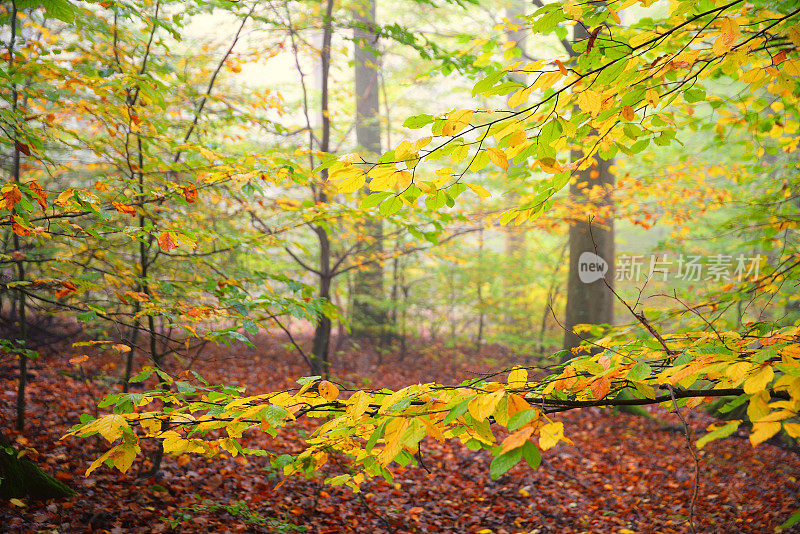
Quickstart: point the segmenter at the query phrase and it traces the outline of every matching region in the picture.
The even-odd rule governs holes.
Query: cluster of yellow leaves
[[[547,416],[548,408],[595,403],[610,404],[623,389],[646,402],[661,402],[672,409],[671,391],[675,391],[680,404],[692,408],[713,396],[713,389],[740,389],[753,427],[750,439],[755,446],[783,430],[792,437],[800,438],[800,423],[796,422],[800,401],[800,326],[764,334],[758,340],[735,332],[666,336],[671,351],[632,346],[628,341],[608,338],[599,342],[610,349],[599,354],[575,357],[558,373],[532,382],[525,367],[511,370],[506,383],[479,381],[450,387],[419,383],[396,391],[356,391],[348,396],[331,380],[308,381],[299,390],[245,397],[228,397],[223,402],[209,394],[188,400],[177,393],[153,391],[145,395],[130,413],[107,415],[74,429],[70,435],[85,436],[98,433],[115,446],[90,466],[89,472],[106,461],[124,472],[139,451],[139,437],[161,439],[166,453],[239,454],[246,452],[237,441],[250,429],[273,433],[301,416],[323,418],[312,437],[306,439],[306,449],[284,468],[285,475],[317,469],[327,461],[330,449],[352,457],[359,476],[339,478],[334,483],[347,484],[356,489],[365,476],[383,475],[392,462],[411,462],[425,436],[441,441],[456,438],[468,446],[491,449],[498,457],[535,444],[542,451],[568,440],[563,423]],[[712,439],[730,435],[739,425],[740,421],[709,427],[710,433],[697,442],[699,448]],[[155,400],[169,402],[174,409],[170,413],[141,409]],[[499,443],[492,428],[492,422],[510,431]],[[208,412],[209,402],[222,406],[213,417]],[[203,435],[211,430],[225,430],[225,437]],[[687,397],[680,393],[693,388],[699,392]]]

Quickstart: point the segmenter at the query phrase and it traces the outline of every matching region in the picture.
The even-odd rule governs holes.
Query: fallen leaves
[[[270,458],[244,457],[209,459],[197,454],[166,456],[158,481],[136,481],[131,474],[150,465],[133,463],[126,476],[103,466],[84,479],[83,472],[99,454],[95,446],[76,448],[72,442],[56,440],[85,412],[90,412],[109,387],[101,382],[57,374],[63,369],[71,370],[70,355],[37,360],[37,379],[30,384],[30,417],[49,423],[37,437],[16,444],[39,450],[37,462],[56,477],[79,490],[79,495],[67,501],[0,505],[0,522],[13,531],[38,531],[51,524],[66,534],[83,532],[90,523],[96,531],[143,533],[172,530],[166,519],[176,522],[175,530],[235,532],[257,529],[292,532],[291,524],[319,532],[409,532],[474,533],[486,528],[492,532],[589,532],[684,533],[691,473],[683,439],[642,418],[593,409],[558,417],[544,433],[554,439],[560,427],[574,442],[574,447],[560,440],[543,454],[542,466],[534,471],[521,462],[491,483],[488,470],[492,458],[485,452],[471,450],[451,439],[425,439],[419,449],[428,472],[414,465],[398,469],[392,483],[377,478],[363,482],[360,497],[343,487],[321,487],[320,479],[284,478],[270,467]],[[800,490],[800,460],[767,444],[754,450],[746,439],[732,438],[708,443],[699,453],[703,459],[702,482],[698,511],[701,532],[770,532],[795,512],[794,493]],[[211,347],[198,360],[195,369],[213,382],[247,386],[252,393],[290,387],[307,369],[275,339],[262,338],[255,349]],[[336,361],[344,370],[340,383],[371,376],[374,388],[450,378],[452,357],[460,361],[460,380],[480,371],[452,348],[408,354],[418,365],[402,366],[389,355],[380,367],[365,358],[363,349],[339,354]],[[119,365],[119,352],[104,344],[85,347],[89,358],[80,363],[88,377]],[[282,435],[275,440],[254,432],[246,444],[283,454],[297,446],[296,435]],[[508,452],[525,448],[527,427],[498,438]],[[686,414],[698,437],[712,420],[695,410]],[[339,390],[336,397],[355,417],[365,407],[361,398],[340,399],[347,394]],[[109,419],[102,424],[109,438],[124,430],[123,421]],[[508,394],[509,406],[522,411],[533,409],[524,398]],[[122,467],[132,456],[119,449],[106,459]],[[247,514],[258,514],[276,523],[254,525],[246,521]],[[330,461],[320,478],[343,474]],[[393,437],[407,430],[400,421],[391,430]],[[331,397],[334,390],[321,382],[317,385]],[[522,383],[522,372],[509,377],[514,384]],[[674,415],[659,411],[659,417],[673,422]],[[13,389],[6,378],[0,390],[10,389],[13,401]],[[742,379],[758,374],[758,368],[746,371]],[[299,428],[309,432],[313,427],[303,422]]]

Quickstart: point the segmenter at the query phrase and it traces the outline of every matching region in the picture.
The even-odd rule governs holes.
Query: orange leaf
[[[318,388],[320,396],[321,396],[328,401],[333,401],[337,399],[339,394],[339,390],[337,386],[326,380],[322,380],[324,381],[320,382]]]
[[[626,120],[627,121],[631,121],[635,119],[635,114],[633,108],[629,106],[624,106],[621,113],[622,118]]]
[[[135,207],[126,205],[115,201],[113,201],[112,204],[117,211],[121,213],[132,215],[136,215],[136,211]]]
[[[163,251],[168,252],[173,249],[177,248],[177,244],[174,235],[170,232],[165,231],[160,234],[157,240],[160,247]]]
[[[87,355],[81,355],[83,356],[76,357],[69,359],[69,363],[73,365],[77,365],[89,359]]]
[[[568,72],[566,68],[562,62],[556,58],[555,62],[561,72],[562,76],[567,76]]]
[[[126,291],[125,295],[130,297],[139,302],[148,302],[150,299],[149,295],[145,293],[129,291]]]
[[[520,395],[512,393],[508,395],[508,415],[511,416],[521,411],[526,410],[531,408],[530,404]]]
[[[15,148],[20,152],[26,155],[26,156],[30,156],[31,155],[31,151],[29,146],[28,145],[15,140],[14,143]]]
[[[182,193],[184,197],[188,203],[194,203],[198,197],[198,193],[196,187],[192,184],[188,186],[180,186]]]
[[[502,446],[501,454],[504,454],[509,451],[522,446],[534,432],[534,426],[528,426],[517,431],[510,435],[503,441]]]
[[[21,199],[21,193],[19,189],[16,185],[9,185],[2,188],[2,194],[5,200],[5,205],[8,210],[11,211]]]
[[[594,397],[599,400],[603,398],[610,392],[611,386],[609,378],[605,376],[593,381],[591,385],[591,390]]]
[[[32,192],[36,195],[36,199],[42,209],[45,210],[47,206],[46,194],[45,190],[41,187],[39,183],[35,181],[28,183],[28,185]]]
[[[507,170],[509,166],[506,153],[502,150],[497,148],[492,147],[488,147],[486,150],[490,160],[497,165],[505,170]]]

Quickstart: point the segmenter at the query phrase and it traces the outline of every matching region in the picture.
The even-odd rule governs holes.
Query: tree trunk
[[[333,0],[328,0],[326,4],[326,11],[323,23],[323,40],[320,52],[321,66],[321,112],[322,132],[320,142],[320,150],[327,153],[330,149],[330,118],[328,102],[329,98],[329,89],[328,89],[331,53]],[[318,319],[312,344],[311,365],[311,374],[328,376],[330,367],[329,356],[329,351],[332,323],[327,315],[320,313]],[[331,250],[329,238],[327,231],[322,225],[312,227],[318,239],[320,248],[319,255],[319,297],[331,301],[331,285],[334,274],[331,269]],[[328,199],[324,189],[328,176],[328,169],[322,169],[321,178],[316,200],[320,202],[327,202]]]
[[[329,352],[332,323],[330,318],[324,314],[320,314],[315,330],[312,346],[311,363],[311,371],[313,375],[328,376],[330,367]],[[330,291],[332,278],[330,272],[330,245],[327,233],[324,228],[316,227],[315,230],[318,236],[320,246],[319,277],[319,297],[331,301]]]
[[[356,26],[354,30],[354,47],[356,118],[355,126],[358,148],[371,156],[378,156],[381,150],[381,133],[379,113],[379,91],[377,37],[373,29],[376,21],[376,0],[360,0],[353,9]],[[355,337],[380,337],[385,343],[387,336],[387,314],[384,301],[384,276],[383,263],[379,261],[371,261],[355,273],[352,315],[352,332]],[[383,255],[383,225],[381,219],[369,219],[362,224],[360,230],[369,259]]]
[[[524,337],[528,331],[527,325],[522,324],[523,318],[528,312],[520,307],[525,291],[526,285],[529,281],[525,275],[528,235],[525,227],[509,224],[504,228],[505,244],[505,282],[506,300],[511,304],[505,308],[502,319],[505,324],[504,330],[516,337]],[[506,16],[509,21],[519,25],[519,29],[506,31],[506,38],[515,43],[520,50],[524,51],[527,33],[523,19],[528,2],[520,0],[514,0],[506,9]],[[521,180],[526,180],[529,173],[527,166],[515,166],[509,161],[508,178],[517,183]],[[510,202],[518,202],[520,197],[516,190],[504,197]],[[520,81],[512,72],[511,77]]]
[[[12,498],[23,498],[35,500],[43,500],[65,498],[76,494],[73,490],[58,480],[41,470],[37,465],[23,457],[19,458],[16,451],[5,437],[0,432],[0,499],[6,500]]]
[[[610,191],[615,181],[609,170],[612,162],[596,157],[596,165],[575,173],[570,186],[570,195],[575,206],[586,206],[582,211],[582,219],[572,221],[569,230],[569,267],[565,325],[564,348],[568,350],[578,346],[583,338],[574,332],[575,326],[581,324],[612,324],[614,297],[602,278],[613,287],[614,279],[614,257],[615,253],[614,236],[613,203]],[[600,201],[589,204],[586,192],[596,186],[604,188],[606,193]],[[573,151],[573,160],[581,157],[581,153]],[[602,277],[596,278],[603,268],[607,269]]]
[[[19,374],[16,399],[16,417],[15,426],[18,431],[23,431],[25,423],[27,375],[28,356],[26,350],[27,336],[26,297],[24,290],[19,290],[17,300],[18,340],[19,344],[17,353],[19,366]],[[12,1],[10,21],[10,37],[7,48],[8,70],[11,74],[15,69],[15,48],[17,32],[18,11],[16,4]],[[14,183],[18,185],[21,183],[21,158],[20,143],[18,139],[19,132],[16,126],[13,126],[14,148],[12,154],[11,176]],[[11,83],[11,112],[12,116],[17,113],[19,105],[19,95],[16,83]],[[16,260],[17,281],[24,282],[26,277],[24,260]],[[21,251],[21,244],[18,233],[12,229],[12,242],[15,251]],[[17,215],[17,208],[12,210]],[[27,99],[23,99],[24,107]]]

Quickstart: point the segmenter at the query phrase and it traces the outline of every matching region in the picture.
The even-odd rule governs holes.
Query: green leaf
[[[782,524],[781,524],[779,528],[782,529],[788,528],[800,522],[800,509],[794,513]]]
[[[135,383],[142,382],[151,376],[154,370],[152,367],[150,368],[146,368],[136,375],[129,380],[129,383]]]
[[[428,114],[422,114],[416,116],[410,117],[403,122],[403,127],[411,129],[416,129],[421,128],[435,121],[435,117]]]
[[[683,94],[683,98],[686,102],[691,103],[702,101],[706,99],[706,93],[705,88],[697,87],[686,90]]]
[[[379,210],[382,214],[387,215],[391,215],[399,211],[403,204],[402,200],[397,196],[392,196],[385,201],[381,204]]]
[[[713,440],[725,438],[729,436],[736,431],[741,423],[741,421],[735,420],[737,421],[732,421],[710,432],[697,440],[696,445],[697,448],[701,448],[706,444]]]
[[[524,445],[521,448],[523,457],[528,465],[533,469],[537,469],[541,463],[541,455],[538,447],[534,443],[530,441],[526,441]]]
[[[626,378],[631,381],[639,382],[651,375],[652,371],[651,366],[644,362],[636,362],[629,371]]]
[[[538,417],[539,411],[535,409],[528,409],[516,413],[509,418],[508,429],[513,432],[517,430],[532,420]]]
[[[520,447],[513,450],[495,457],[490,464],[490,475],[493,480],[497,480],[500,476],[504,474],[519,462],[523,456],[523,448]]]
[[[275,426],[280,426],[283,424],[288,413],[286,409],[280,406],[272,405],[268,405],[264,410],[260,412],[263,419],[267,421],[270,425]]]
[[[366,209],[375,207],[382,202],[387,198],[393,194],[390,192],[377,192],[373,193],[362,199],[361,206]]]

